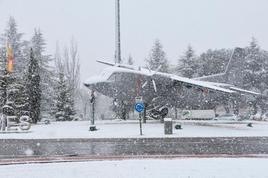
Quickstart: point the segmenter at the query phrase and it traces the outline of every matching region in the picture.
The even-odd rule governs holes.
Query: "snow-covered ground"
[[[268,159],[242,158],[238,159],[234,158],[204,158],[200,159],[196,158],[187,158],[185,159],[161,160],[146,159],[148,160],[135,160],[113,161],[102,161],[62,163],[38,164],[15,165],[3,166],[0,167],[0,177],[9,178],[76,178],[84,178],[88,177],[101,178],[267,178],[268,174],[267,167],[268,163]]]
[[[89,121],[58,122],[53,122],[48,125],[40,124],[32,126],[30,132],[26,133],[10,133],[0,134],[0,139],[39,139],[62,138],[120,138],[124,137],[128,138],[143,137],[229,137],[252,136],[268,136],[268,122],[254,122],[253,127],[247,127],[246,123],[240,124],[236,123],[234,124],[230,124],[222,123],[218,121],[186,121],[182,122],[183,130],[174,130],[174,135],[164,135],[164,126],[158,121],[151,121],[146,124],[143,124],[143,136],[139,136],[139,125],[138,121],[121,121],[116,120],[112,121],[98,121],[96,124],[98,131],[93,132],[89,132]]]

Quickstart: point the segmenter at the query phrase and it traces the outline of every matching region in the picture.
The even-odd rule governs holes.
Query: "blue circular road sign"
[[[144,110],[144,106],[145,107],[143,103],[136,103],[135,106],[135,110],[140,113],[141,112],[145,111]]]

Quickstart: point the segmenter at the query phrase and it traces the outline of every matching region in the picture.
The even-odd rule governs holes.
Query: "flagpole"
[[[115,63],[121,63],[121,39],[120,34],[121,36],[120,31],[120,0],[115,0]]]

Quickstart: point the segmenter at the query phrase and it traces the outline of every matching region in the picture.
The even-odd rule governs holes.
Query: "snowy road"
[[[173,159],[169,160],[159,159],[135,160],[113,161],[92,161],[88,162],[40,164],[11,165],[7,166],[0,166],[0,177],[9,178],[76,178],[84,178],[88,177],[105,178],[150,178],[267,178],[268,174],[267,169],[268,159],[242,158],[239,159],[235,158],[204,158],[200,159],[196,158],[187,158],[185,159]]]

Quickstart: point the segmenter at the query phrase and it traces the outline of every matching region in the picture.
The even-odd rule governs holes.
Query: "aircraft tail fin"
[[[229,61],[227,65],[226,69],[224,73],[226,74],[231,72],[234,68],[238,67],[240,67],[236,65],[243,64],[240,62],[243,62],[245,57],[246,57],[245,50],[246,49],[240,48],[235,48],[233,51]]]
[[[241,82],[243,82],[243,78],[241,70],[240,70],[244,63],[244,60],[246,56],[245,50],[242,48],[235,48],[233,51],[231,56],[224,73],[221,73],[207,76],[196,78],[194,79],[199,80],[213,82],[225,83],[232,84],[237,86],[241,86]]]

